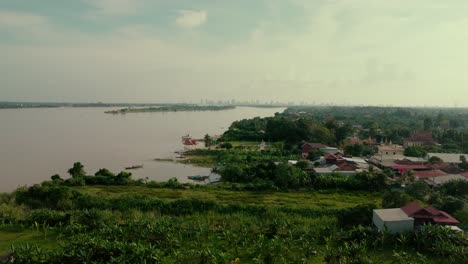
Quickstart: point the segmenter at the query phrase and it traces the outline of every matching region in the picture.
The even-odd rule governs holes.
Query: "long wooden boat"
[[[130,170],[143,168],[143,165],[135,165],[133,166],[125,167],[126,170]]]
[[[210,177],[208,176],[204,176],[196,175],[194,176],[188,176],[188,180],[189,179],[197,181],[204,181]]]

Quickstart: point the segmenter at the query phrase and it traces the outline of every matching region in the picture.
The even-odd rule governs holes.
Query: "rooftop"
[[[411,137],[407,139],[407,141],[424,142],[434,142],[433,135],[432,137],[432,132],[428,131],[422,131],[418,132],[414,132],[411,136]]]
[[[444,162],[453,163],[461,163],[461,156],[465,156],[467,159],[468,161],[468,154],[458,153],[455,154],[451,153],[429,153],[427,154],[429,158],[435,156],[441,158]]]
[[[401,210],[407,215],[412,217],[416,219],[428,219],[428,218],[432,219],[435,223],[440,224],[459,224],[459,221],[447,213],[439,210],[431,206],[429,206],[422,208],[418,203],[413,201],[402,207],[401,206]]]
[[[359,163],[363,163],[367,164],[367,163],[364,159],[360,158],[351,158],[343,157],[344,160],[351,162]]]
[[[424,165],[394,165],[390,166],[387,166],[395,170],[403,170],[401,171],[415,170],[419,169],[421,170],[428,169],[428,167]]]
[[[381,151],[403,151],[404,149],[404,147],[399,145],[382,145],[378,147],[378,150]]]
[[[314,171],[317,173],[321,174],[326,173],[324,174],[328,173],[332,173],[334,171],[332,170],[328,167],[316,167],[318,168],[314,168]]]
[[[422,209],[422,208],[419,204],[419,203],[413,201],[400,208],[408,215],[410,215]]]
[[[446,168],[450,166],[450,164],[446,162],[442,162],[438,163],[431,163],[433,164],[429,163],[425,165],[428,167],[434,169],[441,169]]]
[[[303,149],[304,147],[308,148],[315,149],[325,148],[327,146],[320,143],[306,143],[302,145]]]
[[[426,171],[415,171],[413,172],[414,176],[420,179],[430,178],[437,177],[445,176],[448,174],[440,170],[428,170]]]
[[[424,179],[425,182],[431,185],[438,185],[443,184],[450,181],[455,180],[468,180],[467,178],[461,175],[453,174],[449,174],[451,175],[446,175],[432,178],[428,178]]]
[[[394,160],[394,163],[400,165],[420,165],[423,163],[420,161],[414,161],[407,158],[402,158],[404,159],[398,159]]]
[[[394,208],[390,209],[375,209],[374,211],[382,220],[387,221],[397,221],[410,220],[414,220],[414,218],[410,217],[407,216],[407,215],[402,209],[398,208]]]

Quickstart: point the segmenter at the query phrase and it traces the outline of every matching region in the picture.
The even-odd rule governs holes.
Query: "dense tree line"
[[[466,126],[468,122],[468,111],[461,109],[422,109],[386,107],[296,107],[287,109],[284,113],[278,113],[273,117],[248,119],[234,122],[229,129],[223,136],[223,140],[278,141],[284,141],[290,144],[296,144],[305,141],[322,143],[338,147],[346,137],[350,136],[354,133],[359,132],[359,137],[363,139],[371,137],[379,142],[387,140],[397,144],[403,144],[404,140],[410,136],[413,131],[431,131],[437,141],[441,143],[441,147],[434,147],[424,150],[428,152],[468,152],[468,147]]]
[[[318,176],[311,172],[304,171],[304,168],[310,166],[307,164],[299,163],[294,166],[289,165],[285,163],[276,164],[272,162],[259,162],[261,163],[238,165],[228,165],[222,168],[220,172],[223,180],[230,182],[247,183],[264,184],[268,184],[277,188],[288,189],[308,188],[319,189],[335,189],[358,190],[368,190],[375,191],[382,190],[387,188],[386,180],[388,176],[382,172],[362,172],[355,175],[347,176],[336,174]]]

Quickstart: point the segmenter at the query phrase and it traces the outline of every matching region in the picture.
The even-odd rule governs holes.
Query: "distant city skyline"
[[[238,1],[94,0],[61,1],[47,0],[0,1],[0,101],[145,103],[180,102],[199,103],[202,99],[217,100],[299,102],[320,105],[351,105],[468,107],[468,76],[465,71],[468,54],[468,32],[463,29],[468,27],[468,1],[404,0],[242,0]]]

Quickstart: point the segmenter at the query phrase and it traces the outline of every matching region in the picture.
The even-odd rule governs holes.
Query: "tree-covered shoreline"
[[[234,109],[237,107],[235,106],[210,106],[188,105],[174,105],[172,106],[149,107],[135,108],[122,108],[122,109],[106,111],[105,113],[110,114],[119,114],[136,113],[159,112],[177,112],[200,111],[220,111]]]

